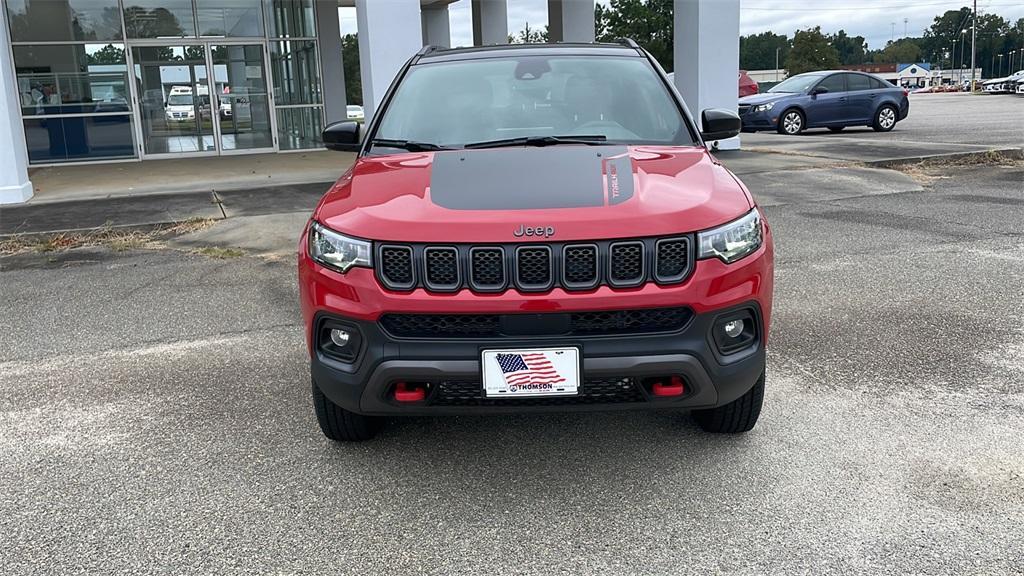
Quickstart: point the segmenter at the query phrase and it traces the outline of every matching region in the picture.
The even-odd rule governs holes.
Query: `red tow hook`
[[[684,394],[685,388],[683,380],[678,376],[672,376],[667,384],[662,381],[655,382],[652,387],[652,392],[655,397],[663,397],[680,396]]]
[[[399,402],[418,402],[425,399],[426,391],[424,387],[415,387],[403,382],[398,382],[395,387],[394,396],[395,400]]]

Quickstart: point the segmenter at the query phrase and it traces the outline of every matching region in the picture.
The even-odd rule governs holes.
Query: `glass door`
[[[206,48],[203,44],[168,46],[134,46],[132,51],[144,156],[213,153],[217,151],[210,94],[211,86]]]
[[[141,138],[144,156],[205,155],[275,150],[263,44],[188,43],[171,46],[133,46],[132,53],[139,106]]]
[[[225,153],[236,151],[272,150],[274,146],[263,44],[210,44],[211,59],[216,81],[215,97],[217,112],[217,136],[220,150]]]

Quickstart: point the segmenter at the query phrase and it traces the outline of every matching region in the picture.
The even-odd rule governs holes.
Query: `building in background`
[[[448,6],[458,0],[0,0],[0,149],[11,152],[0,155],[0,204],[25,201],[33,196],[28,167],[76,163],[139,161],[166,158],[322,149],[320,134],[325,124],[348,119],[337,8],[354,5],[358,19],[360,72],[365,116],[369,120],[401,65],[424,45],[450,46]],[[739,0],[675,0],[676,84],[695,114],[710,107],[735,109],[738,60]],[[594,0],[547,0],[550,41],[589,42],[594,41]],[[471,4],[474,45],[503,44],[508,40],[507,0],[460,0]],[[721,148],[738,147],[737,141],[719,143]]]

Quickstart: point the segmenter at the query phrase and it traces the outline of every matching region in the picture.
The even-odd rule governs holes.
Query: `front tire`
[[[898,112],[894,106],[890,105],[883,105],[876,111],[872,127],[876,132],[887,132],[892,130],[898,121]]]
[[[778,133],[788,135],[795,135],[799,134],[804,130],[805,122],[803,114],[798,109],[790,109],[785,111],[779,119],[777,129]]]
[[[312,397],[314,409],[320,427],[324,435],[331,440],[342,442],[359,441],[371,440],[382,427],[382,420],[379,418],[362,415],[346,410],[335,404],[324,395],[313,379],[312,384]]]
[[[765,376],[763,372],[756,384],[744,395],[730,403],[716,408],[693,411],[693,417],[704,431],[714,433],[742,433],[751,430],[757,422],[762,407],[765,384]]]

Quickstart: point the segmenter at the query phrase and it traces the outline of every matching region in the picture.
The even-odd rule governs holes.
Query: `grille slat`
[[[524,246],[516,249],[516,282],[518,287],[523,290],[538,291],[549,289],[553,284],[551,249],[547,246]]]
[[[437,389],[428,402],[436,406],[546,406],[625,403],[642,402],[646,399],[639,389],[638,384],[633,378],[588,378],[583,380],[578,395],[574,396],[527,398],[488,398],[483,395],[482,387],[479,382],[467,381],[444,381],[439,383]]]
[[[424,249],[424,265],[426,285],[430,288],[436,290],[454,290],[460,286],[459,258],[458,249],[449,247],[432,247]]]
[[[413,251],[411,247],[403,246],[383,245],[379,251],[379,264],[378,269],[381,279],[387,287],[400,290],[410,289],[415,286],[415,275],[413,265]]]
[[[641,242],[620,242],[611,245],[609,277],[612,284],[616,286],[630,286],[637,285],[643,282],[645,277],[645,245]]]
[[[470,262],[471,260],[470,274],[471,286],[475,289],[481,291],[496,291],[504,289],[506,284],[505,261],[505,253],[502,247],[475,247],[471,249]]]
[[[693,313],[688,307],[629,310],[569,312],[568,332],[558,332],[559,336],[585,336],[676,331],[683,328],[689,321]],[[381,317],[381,323],[385,330],[393,336],[403,338],[437,337],[442,338],[472,338],[489,337],[498,338],[508,335],[502,332],[502,315],[496,314],[386,314]]]
[[[512,244],[485,246],[462,245],[382,244],[377,246],[376,270],[379,278],[386,288],[404,291],[420,287],[439,292],[453,292],[465,288],[478,292],[501,292],[507,289],[516,289],[525,292],[545,292],[557,287],[572,291],[591,290],[604,284],[617,288],[637,287],[647,282],[672,284],[684,282],[694,267],[693,236],[599,241],[588,243]]]

